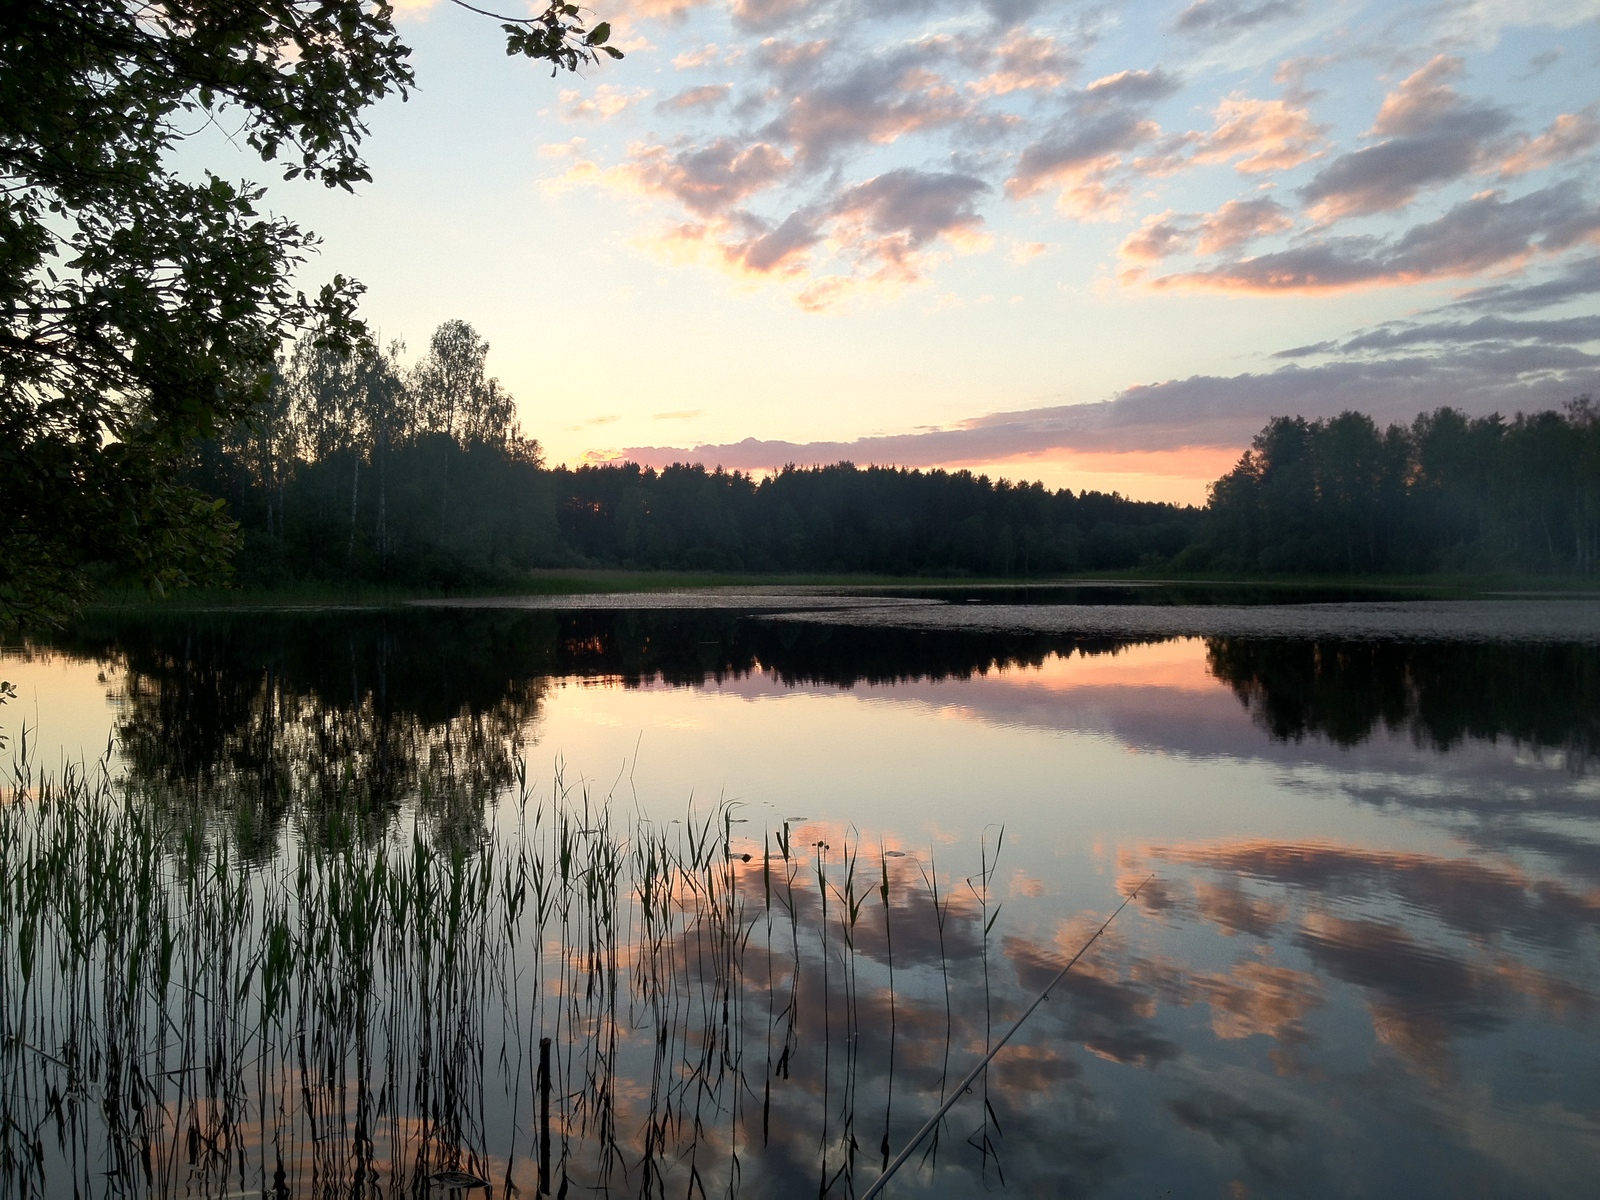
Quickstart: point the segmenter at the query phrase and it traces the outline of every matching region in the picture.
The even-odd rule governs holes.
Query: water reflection
[[[1148,641],[772,622],[725,612],[401,612],[200,617],[180,622],[99,622],[57,642],[58,651],[125,666],[124,711],[117,730],[138,770],[211,782],[218,772],[254,776],[256,791],[269,791],[278,732],[297,726],[318,761],[349,763],[378,799],[418,787],[421,761],[464,769],[463,748],[482,766],[481,794],[508,782],[495,740],[509,741],[537,715],[548,679],[602,678],[628,687],[721,685],[762,678],[780,687],[886,685],[972,679],[1076,656],[1105,656]],[[1585,645],[1273,640],[1206,638],[1206,665],[1275,741],[1323,740],[1338,746],[1357,746],[1380,732],[1405,732],[1418,745],[1444,752],[1473,739],[1559,752],[1570,769],[1581,770],[1600,749],[1600,648]],[[330,765],[310,790],[331,794],[346,784]],[[418,740],[424,730],[438,734],[438,746]]]
[[[1209,666],[1216,676],[1227,682],[1263,728],[1280,741],[1317,736],[1347,747],[1369,740],[1379,728],[1408,733],[1417,744],[1445,751],[1468,739],[1508,739],[1516,744],[1562,752],[1572,769],[1582,769],[1600,750],[1600,655],[1594,647],[1556,644],[1259,641],[1217,638],[1207,640]]]
[[[267,1188],[280,1154],[291,1194],[424,1194],[428,1174],[450,1167],[538,1193],[535,1046],[543,1034],[556,1050],[550,1187],[632,1194],[854,1195],[1137,879],[1158,875],[907,1170],[906,1190],[958,1196],[1003,1185],[1030,1194],[1580,1194],[1599,1166],[1600,794],[1590,773],[1600,715],[1600,650],[1590,646],[1214,640],[1161,643],[779,623],[725,613],[309,613],[84,627],[55,650],[107,663],[130,783],[160,820],[169,863],[200,845],[269,876],[310,855],[392,854],[397,878],[415,853],[436,856],[431,894],[487,897],[456,934],[391,919],[393,934],[338,940],[327,961],[359,972],[364,939],[388,949],[400,986],[371,986],[361,1009],[310,966],[293,991],[276,1060],[247,1038],[242,1057],[272,1080],[237,1093],[205,1083],[209,1051],[190,1059],[184,1091],[131,1101],[123,1129],[142,1130],[173,1194]],[[650,824],[622,788],[611,806],[617,837],[571,792],[566,868],[626,885],[521,904],[547,913],[539,936],[525,915],[512,958],[494,958],[519,869],[563,870],[559,837],[516,867],[517,793],[554,794],[520,774],[519,755],[554,754],[558,714],[579,693],[592,708],[694,695],[738,706],[767,753],[790,737],[822,804],[838,750],[788,700],[863,701],[846,720],[922,739],[881,753],[931,759],[967,725],[1005,732],[983,748],[1039,747],[1052,806],[1027,814],[1014,764],[996,760],[967,822],[942,841],[863,804],[815,821],[730,806],[706,826]],[[73,1097],[60,1024],[6,1045],[7,1112],[28,1129],[56,1130],[50,1096]],[[172,1005],[208,998],[178,1025],[212,1032],[239,975],[223,987],[205,942],[179,942]],[[640,887],[652,831],[699,838],[696,870]],[[1071,789],[1094,755],[1119,764],[1086,794]],[[1029,830],[991,864],[999,821]],[[1161,800],[1152,831],[1120,810]],[[317,930],[367,929],[345,910]],[[135,1137],[123,1168],[133,1182],[144,1169]],[[1063,848],[1051,828],[1088,831]],[[908,764],[903,789],[929,786]],[[165,1027],[145,1014],[151,1047]]]

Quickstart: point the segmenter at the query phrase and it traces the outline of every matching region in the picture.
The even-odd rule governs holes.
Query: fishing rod
[[[862,1196],[860,1200],[870,1200],[878,1194],[926,1136],[941,1120],[1001,1049],[1019,1029],[1116,918],[1154,876],[1153,872],[1141,882],[1072,957],[1005,1034],[958,1084],[936,1113],[920,1128],[880,1176]]]

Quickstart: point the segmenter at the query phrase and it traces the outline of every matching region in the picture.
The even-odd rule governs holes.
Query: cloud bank
[[[1600,145],[1600,101],[1529,122],[1523,106],[1481,93],[1496,81],[1475,66],[1476,47],[1511,15],[1403,12],[1356,4],[1342,33],[1305,0],[1194,0],[1096,12],[1035,0],[730,0],[633,0],[622,19],[670,33],[692,17],[716,38],[684,47],[669,60],[681,82],[646,109],[647,91],[606,84],[561,93],[561,116],[575,122],[623,121],[637,131],[621,153],[579,158],[548,186],[606,188],[651,200],[660,219],[641,242],[670,261],[708,264],[751,286],[784,288],[802,308],[818,310],[929,281],[956,255],[989,249],[994,229],[1024,213],[1074,225],[1132,223],[1114,239],[1122,286],[1273,294],[1402,286],[1514,268],[1541,256],[1559,258],[1600,231],[1600,207],[1586,181]],[[1374,101],[1310,88],[1309,78],[1372,60],[1389,80]],[[1281,45],[1279,61],[1261,63],[1275,96],[1229,59]],[[1520,25],[1565,27],[1582,15],[1543,9],[1518,13]],[[1212,198],[1205,208],[1159,201],[1202,189]],[[1171,31],[1173,39],[1126,37],[1141,25]],[[1561,57],[1545,57],[1524,79],[1540,79]],[[1214,198],[1230,179],[1237,194]]]

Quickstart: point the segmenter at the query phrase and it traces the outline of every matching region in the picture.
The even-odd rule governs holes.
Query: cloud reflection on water
[[[1259,788],[1230,811],[1199,806],[1170,837],[1140,832],[1108,801],[1082,819],[1104,840],[1103,864],[1080,845],[1063,862],[1024,839],[1005,849],[994,895],[1006,905],[988,945],[989,991],[982,988],[984,910],[969,887],[979,825],[1008,818],[1007,764],[937,859],[947,916],[942,938],[921,870],[931,870],[925,829],[882,822],[874,810],[791,823],[793,845],[829,844],[829,886],[844,888],[837,851],[859,838],[869,865],[854,886],[875,889],[878,845],[891,850],[889,934],[876,899],[853,931],[858,976],[841,969],[838,894],[832,893],[828,945],[809,932],[798,964],[762,969],[760,935],[753,936],[742,998],[742,1055],[697,1113],[692,1071],[717,1031],[683,1009],[682,1059],[657,1065],[650,1027],[620,1022],[610,1095],[622,1157],[636,1168],[653,1154],[676,1188],[691,1161],[716,1191],[737,1149],[749,1194],[789,1194],[870,1180],[884,1133],[897,1146],[957,1076],[1111,911],[1111,890],[1158,875],[990,1071],[987,1121],[978,1098],[957,1105],[923,1185],[954,1196],[1004,1177],[1025,1192],[1135,1194],[1176,1185],[1329,1196],[1402,1187],[1413,1193],[1570,1191],[1572,1162],[1595,1162],[1595,941],[1600,932],[1600,835],[1595,778],[1597,651],[1587,648],[1172,640],[1139,643],[782,627],[728,616],[499,614],[492,617],[319,618],[288,634],[234,627],[113,631],[92,648],[135,681],[120,716],[149,780],[189,786],[228,775],[298,779],[325,793],[339,763],[391,761],[402,792],[448,760],[447,745],[519,731],[548,751],[572,681],[588,682],[582,702],[626,725],[620,698],[644,699],[679,737],[715,735],[736,705],[774,749],[821,727],[773,700],[837,699],[861,727],[917,731],[923,742],[894,751],[932,754],[954,721],[1020,738],[1069,769],[1093,749],[1152,751],[1178,773],[1129,776],[1128,795],[1171,778]],[[754,930],[765,917],[758,819],[730,838]],[[692,1158],[665,1163],[657,1088],[674,1079],[673,1138],[699,1121]],[[1342,814],[1332,833],[1275,827],[1276,809]],[[819,804],[835,746],[816,740],[805,747]],[[822,918],[814,884],[789,901],[807,931]],[[791,1036],[779,1015],[792,996],[799,1019]],[[1541,1160],[1517,1146],[1555,1147]]]

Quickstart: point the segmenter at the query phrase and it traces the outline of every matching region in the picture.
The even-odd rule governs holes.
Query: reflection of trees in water
[[[157,801],[231,827],[241,846],[269,853],[285,820],[294,815],[312,835],[320,821],[357,818],[375,833],[413,798],[433,821],[471,837],[484,802],[513,781],[515,759],[553,676],[608,677],[626,686],[702,684],[768,673],[781,683],[838,685],[968,677],[1011,666],[1039,666],[1054,652],[1114,652],[1119,642],[1071,640],[1049,635],[979,636],[957,633],[836,628],[752,620],[734,613],[538,612],[461,613],[415,611],[205,614],[178,620],[107,621],[82,627],[61,649],[122,663],[124,682],[117,730],[131,786]]]
[[[1207,641],[1210,670],[1231,687],[1265,730],[1283,741],[1319,736],[1344,746],[1360,744],[1381,728],[1408,732],[1416,744],[1446,750],[1468,739],[1509,738],[1518,744],[1563,752],[1570,767],[1580,768],[1600,752],[1600,648],[1572,644],[1422,643],[1362,641],[1322,642],[1212,638]]]
[[[243,849],[270,854],[284,821],[292,815],[312,838],[329,820],[353,820],[375,834],[412,799],[435,827],[469,839],[480,832],[483,804],[515,780],[515,758],[545,695],[545,675],[520,676],[503,654],[498,628],[455,629],[384,620],[316,617],[286,622],[241,618],[118,628],[97,653],[121,656],[125,671],[117,728],[130,788],[161,804],[189,810],[191,818],[225,822]]]
[[[126,692],[118,729],[133,785],[228,819],[242,844],[266,851],[289,813],[288,795],[300,797],[304,817],[359,814],[376,831],[409,799],[419,798],[432,819],[470,837],[482,819],[474,811],[512,780],[512,762],[554,676],[605,677],[627,687],[662,683],[687,687],[766,674],[779,685],[849,686],[967,678],[1013,667],[1038,667],[1054,654],[1114,654],[1132,643],[1057,635],[885,629],[768,621],[730,612],[403,611],[201,615],[178,620],[112,622],[84,628],[61,648],[125,664]],[[1212,639],[1207,642],[1210,666],[1276,739],[1315,737],[1354,746],[1382,729],[1408,731],[1419,744],[1446,749],[1468,738],[1510,737],[1521,744],[1558,750],[1579,767],[1600,750],[1600,650],[1575,646]]]
[[[303,692],[269,672],[212,749],[216,752],[190,772],[178,767],[188,759],[166,716],[163,690],[140,673],[129,671],[127,706],[118,726],[131,788],[169,805],[191,802],[197,813],[224,814],[243,846],[269,851],[272,833],[291,813],[310,837],[321,824],[338,816],[355,817],[374,832],[390,821],[407,801],[416,799],[424,816],[443,829],[471,837],[484,803],[515,780],[513,757],[544,695],[542,679],[509,689],[493,707],[477,710],[463,705],[456,715],[436,724],[421,720],[415,712],[391,708],[370,692],[350,704],[332,704],[316,692]]]

